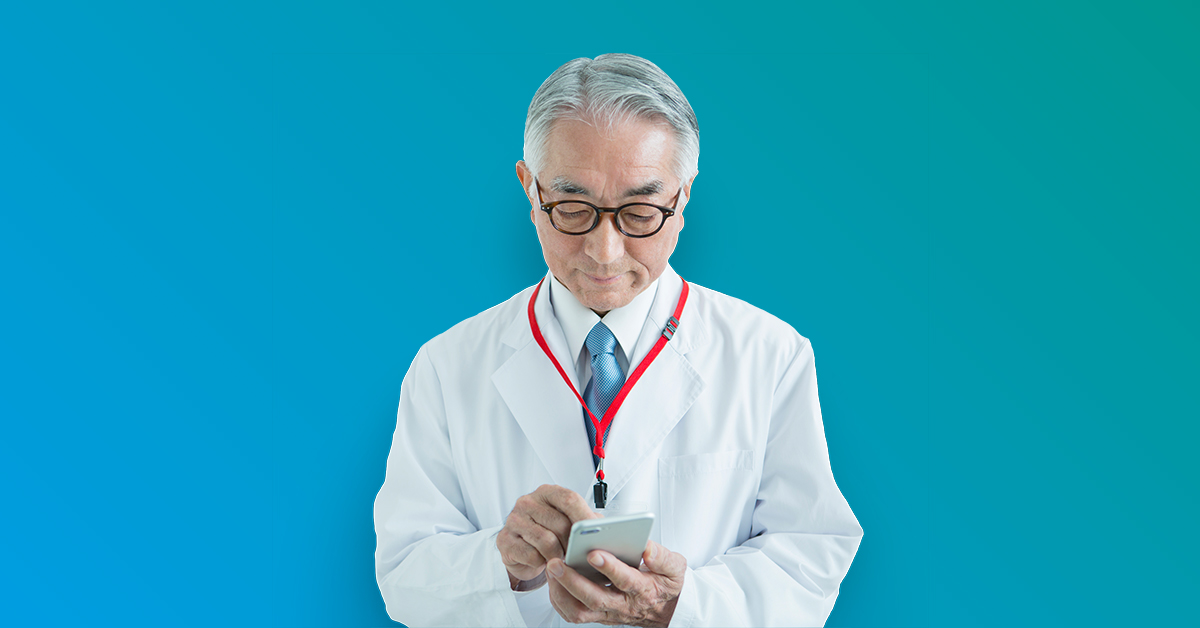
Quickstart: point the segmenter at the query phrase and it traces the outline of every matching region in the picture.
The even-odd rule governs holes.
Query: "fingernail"
[[[593,555],[589,557],[589,562],[594,566],[599,567],[604,564],[604,560],[603,556],[598,553],[593,553]]]
[[[550,571],[551,575],[557,578],[561,577],[563,574],[563,570],[561,561],[554,560],[549,563],[548,570]]]
[[[656,557],[657,549],[657,545],[652,544],[650,548],[650,559],[652,560]]]

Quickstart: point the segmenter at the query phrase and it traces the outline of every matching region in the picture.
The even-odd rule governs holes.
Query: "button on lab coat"
[[[691,283],[691,291],[677,332],[638,382],[614,419],[605,450],[610,502],[605,514],[653,511],[657,518],[651,538],[687,558],[688,567],[672,626],[823,625],[861,540],[862,529],[833,480],[821,418],[811,344],[781,320],[738,300]],[[533,287],[449,329],[420,348],[402,384],[397,421],[384,482],[375,502],[377,580],[390,617],[411,626],[441,625],[474,626],[567,625],[550,606],[547,585],[528,593],[513,593],[495,541],[518,497],[552,483],[579,492],[591,506],[594,471],[580,405],[531,334],[526,312]],[[683,284],[668,266],[637,344],[654,342],[672,314]],[[542,333],[561,364],[574,365],[543,285],[534,307]]]

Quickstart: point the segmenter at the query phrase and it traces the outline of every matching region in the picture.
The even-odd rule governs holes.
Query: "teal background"
[[[383,477],[401,378],[422,342],[535,282],[545,270],[516,177],[525,109],[541,80],[568,59],[622,50],[654,60],[677,81],[697,111],[703,139],[699,174],[673,266],[687,279],[749,301],[787,321],[814,342],[833,471],[866,533],[828,626],[1177,625],[1196,622],[1196,446],[1198,168],[1200,161],[1199,11],[1185,3],[865,3],[506,5],[411,6],[400,3],[207,3],[17,4],[0,9],[0,471],[3,484],[3,616],[10,625],[176,625],[389,626],[374,579],[371,505]]]

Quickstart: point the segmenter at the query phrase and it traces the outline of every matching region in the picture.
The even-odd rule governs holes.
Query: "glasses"
[[[552,225],[557,231],[570,235],[583,235],[592,231],[599,225],[602,213],[614,213],[616,217],[616,227],[623,235],[633,238],[645,238],[655,235],[665,224],[667,218],[674,214],[682,189],[682,185],[670,208],[646,203],[630,203],[613,208],[604,208],[585,201],[568,200],[562,201],[542,202],[540,183],[535,180],[541,209],[548,214]]]

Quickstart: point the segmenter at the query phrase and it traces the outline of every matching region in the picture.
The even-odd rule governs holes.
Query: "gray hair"
[[[544,81],[535,94],[528,110],[524,135],[524,160],[535,176],[542,168],[546,142],[555,123],[561,119],[571,119],[589,123],[603,130],[609,130],[634,118],[665,121],[673,128],[676,141],[673,170],[682,181],[697,171],[699,150],[698,123],[694,111],[675,82],[657,66],[648,60],[630,54],[604,54],[593,59],[577,58],[562,65]]]

